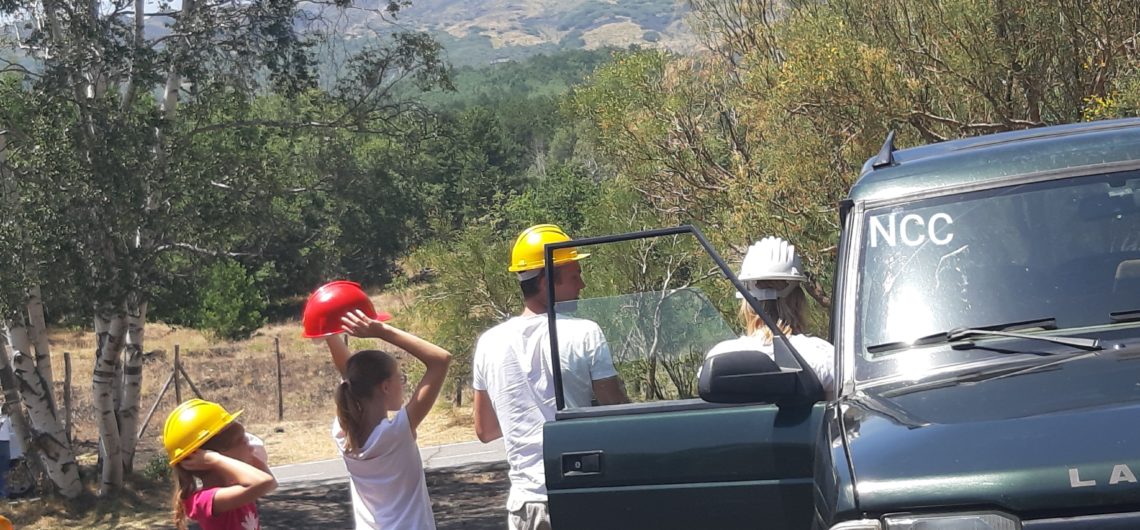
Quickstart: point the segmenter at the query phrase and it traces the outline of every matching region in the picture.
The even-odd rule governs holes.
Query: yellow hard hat
[[[230,414],[219,404],[199,399],[191,399],[179,405],[167,418],[163,433],[163,443],[168,454],[170,465],[175,465],[201,446],[235,420],[243,411]]]
[[[510,272],[522,273],[542,269],[544,265],[544,245],[572,240],[561,228],[552,224],[540,224],[530,227],[521,233],[514,244],[511,254]],[[576,247],[555,249],[552,255],[553,263],[556,266],[588,257],[589,253],[579,253]],[[522,274],[520,278],[524,276],[531,277],[536,275]]]

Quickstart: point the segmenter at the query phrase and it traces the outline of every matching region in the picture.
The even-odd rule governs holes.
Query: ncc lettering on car
[[[900,216],[896,213],[871,218],[871,248],[878,247],[880,240],[885,244],[893,248],[900,243],[905,246],[912,247],[922,245],[928,241],[939,246],[948,245],[954,238],[954,233],[948,230],[955,220],[949,213],[939,212],[926,217],[912,213]]]

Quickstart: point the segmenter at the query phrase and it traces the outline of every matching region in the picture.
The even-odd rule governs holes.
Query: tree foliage
[[[246,338],[267,322],[264,313],[266,302],[264,296],[259,289],[254,275],[248,273],[240,264],[233,261],[221,261],[210,266],[206,275],[206,282],[200,289],[199,321],[204,328],[218,338],[232,340]]]
[[[21,213],[5,216],[4,255],[18,255],[17,272],[5,275],[0,295],[7,307],[22,307],[24,294],[42,283],[61,306],[93,316],[98,340],[92,390],[99,410],[103,493],[115,492],[132,467],[141,355],[141,321],[154,294],[172,290],[171,274],[180,272],[207,278],[219,291],[237,291],[232,315],[207,293],[199,316],[226,334],[240,334],[259,321],[241,278],[223,277],[234,266],[205,272],[202,267],[217,258],[248,256],[265,249],[261,242],[318,238],[323,227],[299,213],[313,197],[296,198],[308,189],[324,195],[344,174],[313,177],[289,156],[299,140],[320,141],[319,131],[351,131],[398,136],[416,107],[396,98],[396,86],[407,82],[421,89],[450,86],[439,46],[422,34],[397,33],[348,62],[345,81],[320,91],[310,50],[316,35],[299,33],[296,19],[310,16],[296,0],[270,0],[231,4],[182,0],[180,7],[123,1],[108,4],[19,0],[0,4],[0,16],[20,24],[13,41],[35,65],[8,63],[0,112],[4,205]],[[276,257],[272,268],[296,266],[305,259],[288,259],[312,250],[307,248]],[[392,1],[384,8],[389,15],[400,5]]]
[[[902,0],[846,0],[835,2],[798,2],[694,0],[692,4],[708,52],[684,58],[657,51],[628,52],[600,69],[589,83],[576,89],[570,104],[574,112],[587,118],[597,146],[667,219],[694,220],[709,228],[723,245],[740,250],[751,239],[770,234],[786,236],[804,251],[816,298],[826,303],[838,227],[836,208],[867,158],[878,149],[888,130],[898,130],[900,145],[931,142],[963,136],[1124,114],[1135,108],[1137,5],[1131,2],[1107,1],[1088,4],[1063,1],[964,0],[955,2],[910,2]]]

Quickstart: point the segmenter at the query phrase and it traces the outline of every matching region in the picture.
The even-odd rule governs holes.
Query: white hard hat
[[[779,237],[767,237],[750,246],[744,258],[738,278],[744,282],[770,280],[805,281],[802,265],[794,246]]]

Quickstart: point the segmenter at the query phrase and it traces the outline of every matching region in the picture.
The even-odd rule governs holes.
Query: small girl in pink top
[[[240,413],[230,414],[215,403],[194,399],[181,404],[167,419],[163,437],[174,471],[173,517],[177,530],[187,530],[187,519],[195,520],[202,530],[261,530],[256,501],[274,490],[277,484],[266,463],[257,457],[243,426],[234,420]]]

